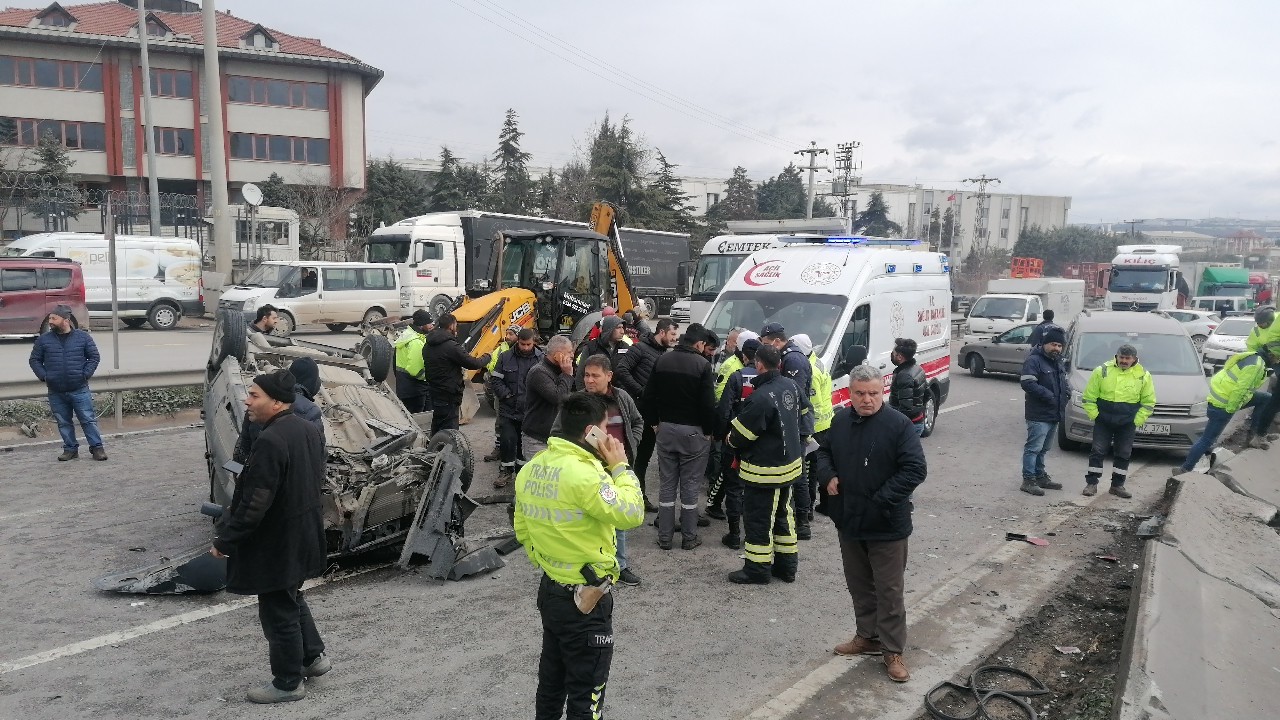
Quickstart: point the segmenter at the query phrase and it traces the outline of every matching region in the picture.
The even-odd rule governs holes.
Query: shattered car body
[[[400,563],[405,567],[414,554],[428,557],[428,573],[435,578],[454,578],[503,566],[493,546],[463,541],[464,521],[478,505],[465,494],[473,474],[473,459],[468,440],[459,431],[445,430],[431,438],[385,383],[394,357],[385,337],[367,336],[358,351],[250,332],[240,313],[219,312],[207,373],[203,414],[211,504],[229,507],[236,486],[234,455],[246,414],[245,397],[255,375],[289,367],[296,358],[310,357],[318,364],[321,388],[313,400],[322,413],[327,457],[322,496],[328,557],[333,560],[406,544]],[[94,587],[107,591],[161,594],[216,591],[203,574],[197,588],[185,581],[210,545],[206,544],[152,566],[95,580]]]

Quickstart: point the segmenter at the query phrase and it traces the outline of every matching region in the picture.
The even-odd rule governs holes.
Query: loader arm
[[[608,255],[610,276],[614,283],[617,295],[616,311],[621,314],[633,309],[637,304],[621,243],[619,228],[616,219],[616,210],[611,204],[602,201],[596,203],[593,207],[590,220],[591,229],[609,238],[609,250]]]

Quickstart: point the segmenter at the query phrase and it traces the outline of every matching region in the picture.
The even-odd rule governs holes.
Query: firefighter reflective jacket
[[[773,486],[789,485],[801,476],[804,446],[800,430],[801,391],[795,382],[775,370],[757,376],[753,382],[754,390],[745,401],[739,414],[730,424],[728,443],[738,451],[740,462],[740,476],[743,481],[754,485]]]
[[[812,389],[811,402],[814,412],[814,433],[822,432],[830,428],[834,414],[834,408],[832,399],[833,391],[833,381],[818,358],[816,353],[811,353],[809,357],[812,373]]]
[[[1267,367],[1261,356],[1254,352],[1239,353],[1230,358],[1221,370],[1212,377],[1207,402],[1233,415],[1252,400],[1255,391],[1267,381]]]
[[[607,473],[597,457],[579,445],[559,437],[550,437],[547,449],[535,455],[520,471],[515,483],[514,526],[517,540],[521,542],[530,560],[556,582],[567,584],[585,584],[580,568],[589,563],[601,579],[607,574],[617,580],[620,571],[616,556],[616,531],[639,527],[644,521],[643,499],[637,478],[624,462]]]
[[[1112,425],[1122,425],[1130,422],[1140,428],[1153,413],[1156,402],[1154,383],[1150,373],[1137,362],[1128,369],[1121,369],[1113,358],[1094,369],[1083,393],[1083,406],[1090,420],[1100,420]]]
[[[419,380],[425,380],[424,362],[422,350],[427,337],[412,327],[407,327],[395,341],[394,346],[396,353],[396,367],[409,376]]]

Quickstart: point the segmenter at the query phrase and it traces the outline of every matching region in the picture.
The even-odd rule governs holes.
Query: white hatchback
[[[1230,357],[1245,351],[1247,338],[1255,326],[1254,320],[1250,315],[1224,318],[1202,345],[1202,365],[1206,373],[1211,375],[1222,367]]]

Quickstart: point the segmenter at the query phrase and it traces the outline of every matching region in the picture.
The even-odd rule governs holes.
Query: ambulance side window
[[[861,345],[868,350],[870,345],[870,332],[871,312],[870,303],[857,306],[841,338],[839,351],[834,366],[833,378],[843,377],[848,374],[851,368],[849,360],[853,347]]]

